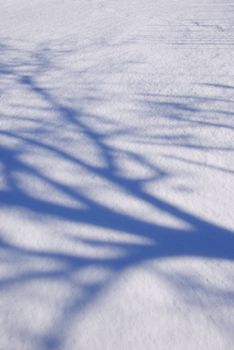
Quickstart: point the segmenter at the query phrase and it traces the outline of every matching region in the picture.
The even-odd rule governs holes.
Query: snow
[[[130,350],[168,350],[231,350],[234,342],[234,219],[234,164],[233,150],[234,142],[234,1],[150,0],[101,0],[46,0],[0,1],[0,312],[0,349]]]

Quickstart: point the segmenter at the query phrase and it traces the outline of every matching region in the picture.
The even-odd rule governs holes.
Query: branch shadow
[[[157,185],[173,175],[168,172],[136,151],[131,151],[112,145],[110,140],[121,136],[132,137],[142,144],[146,142],[157,145],[175,145],[190,149],[233,151],[230,147],[220,147],[202,146],[193,142],[190,135],[185,133],[179,136],[169,129],[166,134],[148,136],[145,141],[139,130],[128,128],[111,121],[104,116],[86,111],[86,104],[101,102],[107,97],[100,96],[82,96],[78,102],[64,98],[57,93],[55,87],[43,82],[43,78],[55,72],[57,75],[63,68],[59,65],[61,60],[72,54],[72,50],[51,50],[43,46],[30,54],[31,59],[23,60],[13,58],[3,65],[0,74],[4,76],[4,81],[7,91],[13,87],[32,98],[17,105],[17,111],[24,110],[16,115],[4,111],[5,119],[12,122],[0,127],[0,156],[1,170],[4,186],[0,188],[0,208],[5,212],[13,210],[26,213],[31,217],[42,221],[50,217],[61,223],[68,222],[79,226],[83,224],[93,229],[110,230],[118,235],[118,241],[112,239],[76,237],[64,234],[64,238],[72,241],[75,246],[81,244],[91,247],[97,251],[101,248],[108,248],[114,255],[101,257],[95,256],[86,257],[73,253],[65,253],[62,249],[57,251],[26,248],[12,242],[3,235],[0,245],[0,250],[11,266],[17,271],[17,265],[26,259],[30,261],[51,261],[55,267],[51,269],[39,269],[29,266],[22,271],[0,279],[0,293],[36,282],[43,284],[55,281],[60,285],[67,285],[71,291],[71,296],[60,305],[59,316],[47,333],[38,336],[39,349],[62,349],[68,333],[75,319],[98,300],[123,272],[147,261],[177,257],[192,257],[233,261],[234,257],[234,235],[230,230],[196,216],[160,198],[146,190],[147,182]],[[199,105],[198,98],[189,96],[143,96],[143,110],[161,111],[163,120],[169,119],[179,123],[186,122],[190,126],[224,128],[232,131],[233,127],[228,123],[201,119],[196,116],[204,111]],[[182,222],[187,227],[182,229],[160,224],[118,209],[82,188],[82,177],[81,173],[93,179],[94,187],[96,179],[113,187],[115,194],[123,193],[126,199],[130,198]],[[72,169],[79,181],[74,184],[64,181],[55,173],[49,172],[50,162],[59,162],[63,165],[67,164]],[[145,169],[147,176],[130,176],[124,173],[118,164],[124,157]],[[99,269],[107,272],[104,277],[97,281],[86,283],[75,279],[74,275],[79,274],[89,268]],[[43,195],[48,191],[61,194],[62,198],[68,198],[71,203],[62,202]],[[17,49],[4,45],[0,45],[1,56],[8,57],[9,50],[19,57]],[[85,81],[88,69],[80,72],[80,86],[84,84],[84,92],[90,88],[90,81]],[[100,162],[91,161],[82,152],[88,145]],[[234,114],[226,110],[209,110],[212,113],[229,117]],[[126,242],[125,236],[142,239],[141,243]],[[37,182],[46,187],[41,196],[36,185]],[[33,191],[27,189],[27,178],[31,179]],[[215,168],[233,175],[233,171],[213,166]],[[201,103],[212,103],[212,100],[204,97]],[[39,155],[45,160],[46,167],[41,166]],[[30,164],[29,157],[36,157],[34,162]],[[63,131],[69,136],[63,140]],[[91,46],[87,51],[99,49]],[[93,91],[98,90],[99,86],[94,86]],[[80,148],[73,148],[78,144]],[[132,63],[125,62],[126,66]]]

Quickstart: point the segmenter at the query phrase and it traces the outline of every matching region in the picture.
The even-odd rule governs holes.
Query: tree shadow
[[[119,119],[113,120],[100,114],[86,111],[86,104],[104,103],[108,96],[99,96],[100,83],[95,85],[87,74],[89,66],[97,81],[104,72],[108,77],[109,62],[101,62],[108,67],[107,72],[100,71],[96,77],[93,71],[93,62],[87,62],[87,68],[79,70],[78,93],[79,99],[64,97],[48,78],[54,79],[59,76],[70,78],[61,62],[73,54],[72,50],[50,49],[46,46],[24,53],[7,45],[1,45],[0,51],[5,60],[0,73],[4,76],[3,92],[14,89],[28,98],[16,103],[16,116],[9,111],[13,107],[9,101],[3,112],[6,122],[0,128],[0,158],[2,178],[4,184],[0,189],[0,208],[6,212],[14,210],[25,213],[32,219],[43,221],[50,217],[57,222],[75,224],[78,231],[81,224],[91,229],[97,229],[115,232],[119,239],[115,241],[111,235],[105,240],[101,234],[98,238],[85,238],[64,233],[64,240],[71,240],[75,246],[82,244],[97,250],[106,248],[114,254],[106,256],[84,256],[78,253],[66,253],[62,248],[55,251],[48,249],[36,249],[20,246],[10,241],[4,233],[0,245],[0,249],[7,262],[13,267],[14,273],[0,279],[0,293],[36,282],[42,284],[55,281],[60,285],[66,285],[71,292],[68,298],[59,305],[59,315],[47,333],[38,335],[39,348],[48,349],[62,349],[70,328],[79,315],[97,301],[123,272],[147,261],[177,257],[192,257],[233,261],[234,257],[234,237],[232,231],[201,218],[163,199],[146,189],[148,183],[153,183],[155,187],[173,175],[136,150],[129,150],[111,143],[112,139],[124,136],[142,143],[146,142],[157,145],[177,145],[188,149],[233,151],[230,147],[201,146],[192,139],[190,134],[185,132],[179,136],[174,131],[168,130],[163,135],[159,133],[146,136],[137,129],[126,127]],[[191,126],[222,128],[234,130],[229,123],[205,120],[196,116],[204,111],[200,105],[211,104],[213,99],[184,96],[176,96],[142,95],[141,99],[144,112],[160,111],[163,121],[169,119],[179,123],[184,122]],[[155,211],[156,220],[150,221],[143,216],[135,215],[104,201],[84,186],[83,176],[89,178],[94,188],[99,181],[104,188],[112,188],[111,195],[122,195],[122,201],[132,200]],[[87,283],[73,278],[89,268],[105,271],[104,276],[96,281]],[[57,163],[76,174],[73,178],[79,180],[72,184],[50,168]],[[186,228],[178,228],[156,222],[159,211],[183,223]],[[19,273],[17,268],[24,260],[28,261],[51,262],[54,269],[39,269],[30,264]],[[139,176],[131,171],[131,176],[124,171],[120,164],[125,159],[144,170],[147,175]],[[233,113],[226,110],[221,111],[209,109],[211,113],[229,117]],[[140,239],[140,243],[125,240],[126,236]],[[95,53],[99,48],[90,46],[83,49]],[[226,172],[232,175],[233,170],[214,168]],[[117,74],[122,68],[121,64],[115,66]],[[131,66],[132,62],[124,62],[125,66]],[[27,178],[31,184],[28,188]],[[29,328],[27,336],[31,337]],[[21,60],[22,55],[28,58]]]

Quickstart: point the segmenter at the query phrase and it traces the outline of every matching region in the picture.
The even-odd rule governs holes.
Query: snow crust
[[[42,350],[131,350],[231,350],[234,343],[234,203],[234,63],[234,1],[136,0],[64,0],[0,1],[0,349]]]

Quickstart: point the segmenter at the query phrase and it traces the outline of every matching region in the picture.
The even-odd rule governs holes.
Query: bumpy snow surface
[[[206,0],[0,0],[0,350],[232,350],[234,345],[234,156],[234,1]]]

